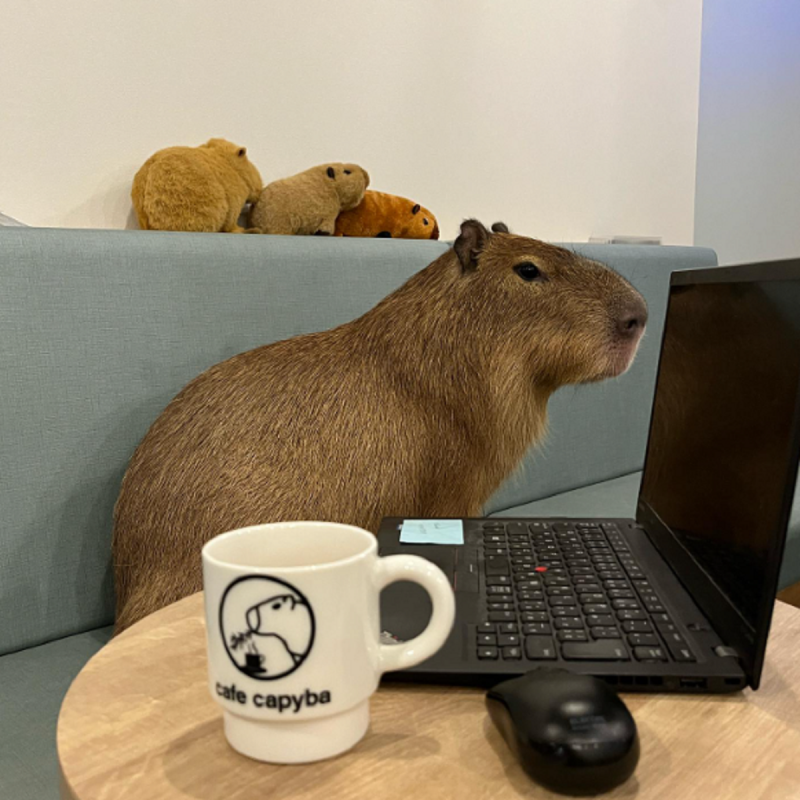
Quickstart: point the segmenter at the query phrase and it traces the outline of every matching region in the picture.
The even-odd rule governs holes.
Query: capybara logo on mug
[[[236,667],[248,677],[263,680],[272,680],[284,677],[298,670],[311,651],[315,632],[315,621],[313,611],[305,596],[291,584],[279,579],[261,575],[241,576],[230,584],[222,595],[219,614],[221,636],[228,655]]]

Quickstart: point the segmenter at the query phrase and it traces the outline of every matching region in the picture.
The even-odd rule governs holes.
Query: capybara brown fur
[[[133,456],[115,510],[113,549],[116,583],[118,632],[165,605],[201,589],[201,547],[208,539],[227,530],[263,522],[311,519],[351,523],[375,532],[383,516],[474,516],[545,430],[548,398],[561,385],[597,381],[622,374],[632,362],[648,316],[643,298],[626,280],[605,266],[553,245],[508,233],[501,223],[490,232],[474,219],[464,222],[453,247],[360,318],[327,331],[300,336],[245,352],[208,369],[184,388],[156,420]]]

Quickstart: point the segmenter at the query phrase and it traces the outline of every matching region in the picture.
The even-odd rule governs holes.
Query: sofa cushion
[[[637,472],[614,479],[496,512],[493,516],[504,517],[614,517],[631,518],[635,516],[641,473]],[[780,590],[800,580],[800,481],[795,488],[795,495],[779,582]]]
[[[356,317],[448,248],[443,242],[311,237],[243,236],[150,232],[1,228],[0,233],[0,374],[3,378],[0,442],[0,606],[5,620],[0,628],[0,654],[109,623],[113,615],[110,543],[112,510],[128,458],[160,411],[186,383],[209,366],[243,350],[286,337],[330,327]],[[636,365],[621,381],[559,392],[553,403],[552,434],[546,454],[527,460],[525,469],[490,503],[490,508],[504,507],[639,469],[667,282],[670,270],[715,263],[713,251],[693,248],[575,245],[582,253],[614,265],[644,291],[650,303],[652,324]]]
[[[56,723],[62,700],[72,681],[84,665],[110,638],[111,628],[104,628],[80,634],[0,657],[0,796],[9,800],[54,800],[58,798],[59,774],[56,749]]]

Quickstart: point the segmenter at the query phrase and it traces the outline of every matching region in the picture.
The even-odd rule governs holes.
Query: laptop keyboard
[[[484,559],[485,605],[484,621],[477,626],[476,654],[481,660],[536,661],[555,660],[558,656],[569,661],[595,661],[692,662],[696,659],[631,553],[617,525],[613,523],[573,522],[508,522],[487,519],[479,536]]]

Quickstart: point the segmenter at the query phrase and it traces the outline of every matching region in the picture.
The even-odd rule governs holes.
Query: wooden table
[[[488,798],[556,798],[528,780],[487,718],[482,690],[385,684],[373,698],[371,730],[353,751],[332,760],[304,766],[272,766],[250,760],[234,752],[224,740],[220,708],[211,700],[207,687],[202,597],[198,594],[172,605],[133,626],[96,655],[77,677],[64,700],[57,729],[63,797],[81,800],[159,800],[163,799],[230,800],[301,798],[390,800],[394,798],[480,800]],[[779,602],[776,609],[761,690],[725,696],[625,695],[637,722],[643,754],[634,777],[607,797],[721,800],[798,800],[800,790],[800,610]]]

